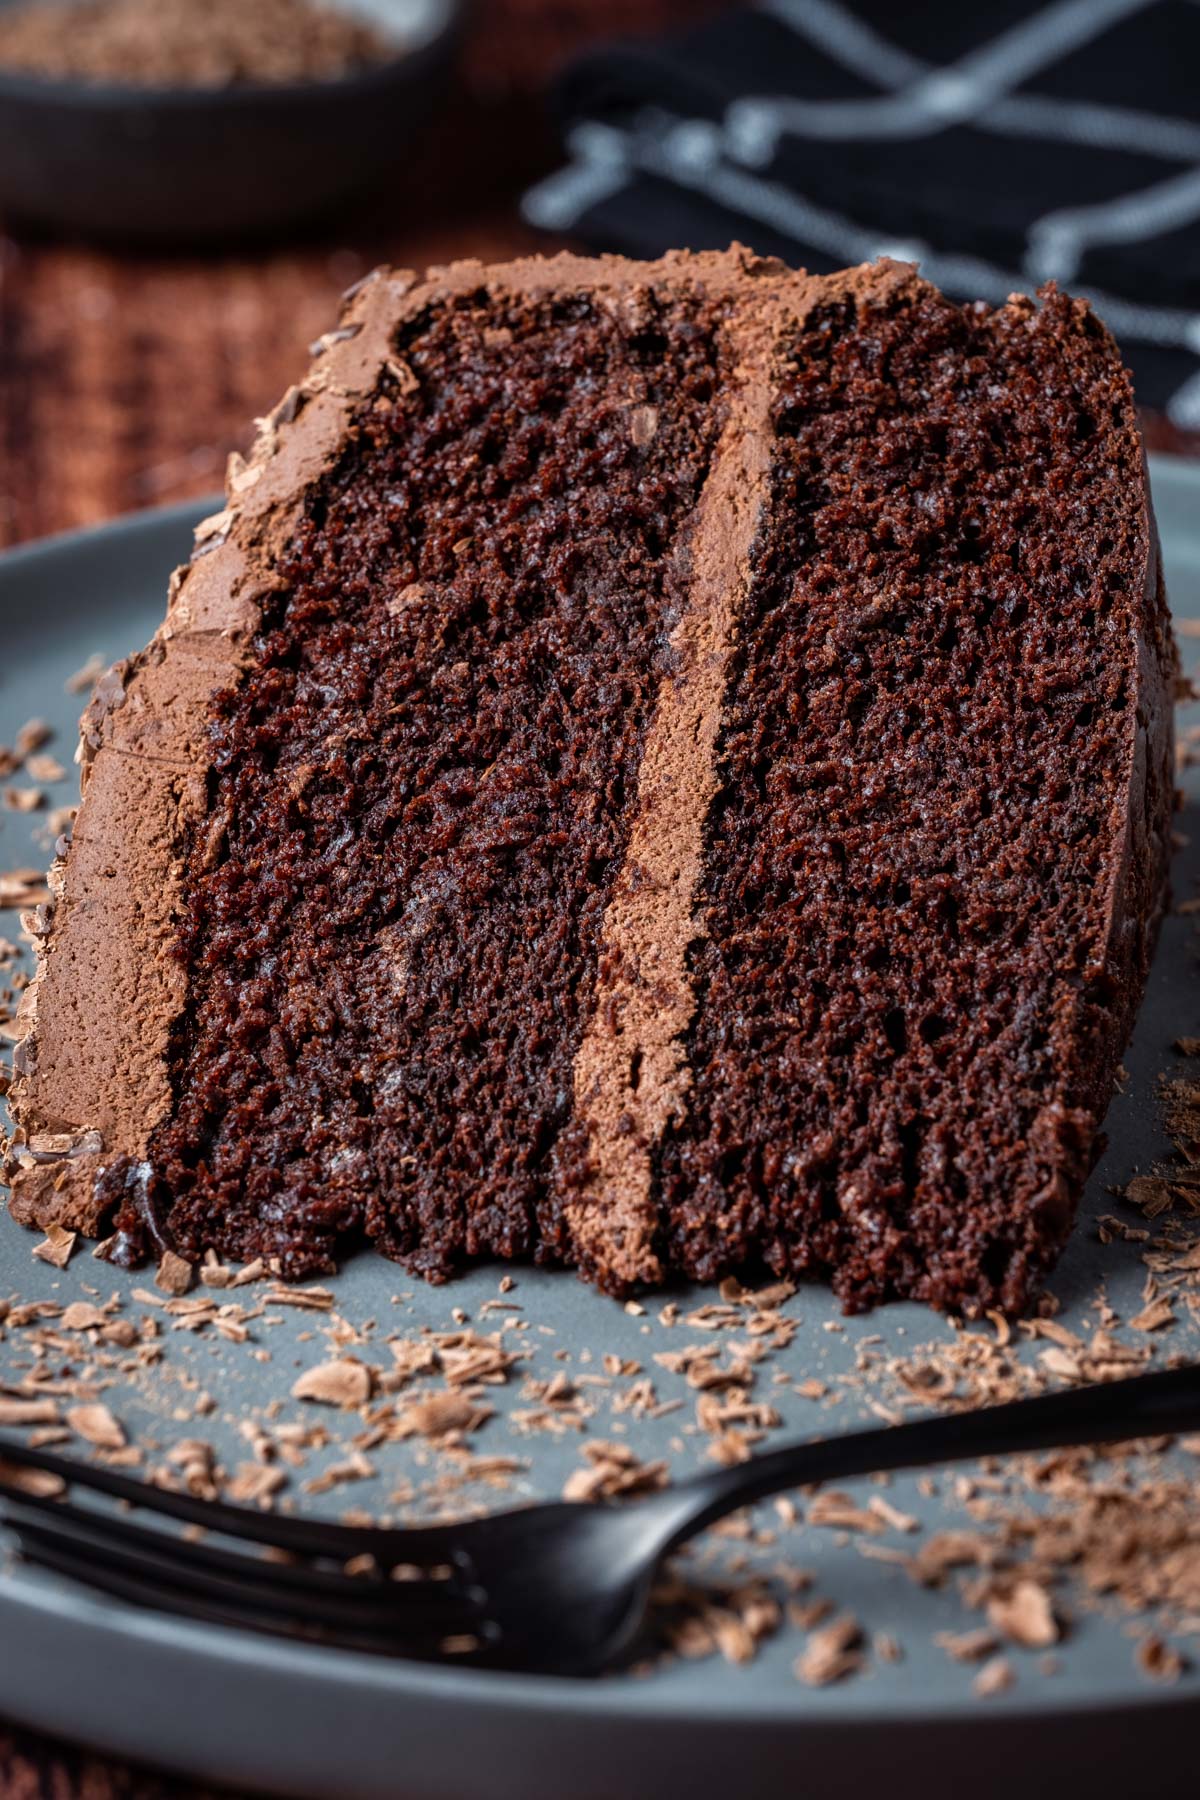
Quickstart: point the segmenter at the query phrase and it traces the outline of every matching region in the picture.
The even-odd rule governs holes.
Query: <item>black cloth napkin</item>
[[[813,0],[762,0],[659,42],[628,43],[589,54],[566,73],[556,94],[570,163],[525,195],[524,214],[534,224],[595,246],[648,257],[674,246],[720,248],[735,239],[818,272],[887,253],[914,261],[949,294],[997,302],[1050,278],[1093,299],[1133,366],[1140,404],[1165,413],[1182,429],[1200,430],[1200,6],[1193,0]]]

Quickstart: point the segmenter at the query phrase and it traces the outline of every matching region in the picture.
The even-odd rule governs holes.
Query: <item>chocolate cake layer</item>
[[[1136,428],[1110,344],[1082,305],[1059,296],[976,312],[912,283],[881,304],[824,306],[789,337],[774,402],[770,513],[759,543],[719,740],[720,800],[709,819],[692,972],[696,1004],[686,1039],[691,1097],[661,1148],[661,1206],[670,1262],[702,1278],[756,1253],[781,1272],[822,1271],[852,1308],[899,1293],[945,1306],[1019,1307],[1063,1244],[1146,971],[1166,868],[1169,792],[1158,672],[1147,687],[1134,649],[1158,603]]]
[[[205,528],[152,647],[110,678],[85,720],[85,799],[45,932],[33,1023],[14,1090],[13,1209],[21,1219],[116,1230],[110,1254],[269,1255],[288,1276],[325,1268],[360,1235],[435,1279],[480,1254],[570,1263],[612,1291],[765,1261],[784,1274],[827,1273],[848,1307],[903,1293],[946,1307],[1024,1306],[1064,1240],[1140,992],[1164,896],[1171,789],[1167,731],[1174,665],[1131,393],[1111,342],[1079,302],[957,308],[897,264],[811,279],[738,251],[644,265],[570,258],[372,278],[231,478],[228,510]]]
[[[158,1186],[171,1196],[170,1235],[182,1252],[277,1255],[290,1274],[327,1266],[339,1237],[358,1227],[427,1274],[442,1273],[467,1254],[527,1255],[540,1243],[547,1160],[570,1108],[571,1068],[594,982],[598,933],[626,847],[647,723],[685,599],[693,512],[720,425],[719,298],[680,295],[667,307],[649,293],[622,311],[580,295],[497,298],[475,290],[396,334],[393,367],[353,424],[352,447],[308,503],[303,527],[278,567],[286,589],[262,614],[245,680],[216,703],[207,829],[193,840],[186,872],[189,1005],[174,1041],[175,1110],[149,1146]]]

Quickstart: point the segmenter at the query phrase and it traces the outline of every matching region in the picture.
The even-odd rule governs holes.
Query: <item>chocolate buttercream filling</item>
[[[653,1151],[668,1123],[682,1112],[690,1079],[683,1039],[696,1007],[687,959],[697,929],[693,902],[700,876],[705,818],[718,789],[716,746],[729,661],[735,647],[738,609],[748,583],[751,549],[765,494],[770,419],[769,338],[765,309],[729,333],[739,380],[698,512],[692,545],[692,575],[686,608],[671,638],[672,669],[662,682],[639,773],[637,807],[626,856],[605,916],[593,1011],[572,1068],[577,1136],[587,1134],[579,1170],[565,1208],[579,1265],[621,1285],[661,1280],[653,1186]]]

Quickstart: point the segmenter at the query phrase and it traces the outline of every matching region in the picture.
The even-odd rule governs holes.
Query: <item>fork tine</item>
[[[33,1544],[27,1561],[137,1607],[191,1618],[229,1628],[265,1632],[294,1641],[333,1644],[341,1648],[418,1660],[445,1660],[460,1663],[475,1660],[472,1651],[447,1651],[443,1647],[448,1634],[431,1632],[389,1635],[353,1631],[323,1632],[304,1620],[263,1614],[252,1607],[206,1601],[203,1597],[162,1582],[147,1582],[110,1568],[98,1568],[88,1557],[52,1544]]]
[[[3,1480],[3,1463],[32,1468],[111,1497],[215,1532],[305,1554],[345,1560],[366,1552],[389,1564],[404,1563],[422,1566],[455,1560],[463,1530],[459,1527],[418,1526],[401,1528],[347,1526],[258,1511],[151,1485],[100,1466],[0,1438],[0,1489],[26,1497]]]
[[[446,1584],[420,1584],[427,1590],[442,1585],[444,1595],[414,1603],[399,1597],[408,1584],[341,1576],[341,1590],[306,1593],[282,1586],[263,1573],[272,1566],[256,1558],[231,1556],[232,1567],[217,1570],[191,1557],[191,1544],[132,1527],[123,1544],[74,1508],[60,1507],[57,1513],[29,1513],[16,1505],[7,1510],[20,1541],[76,1558],[92,1572],[98,1567],[142,1586],[167,1586],[214,1604],[298,1623],[317,1623],[335,1635],[378,1636],[383,1642],[405,1641],[410,1634],[450,1636],[480,1624],[480,1606]],[[392,1590],[396,1590],[396,1605],[388,1606]]]
[[[59,1498],[22,1492],[3,1502],[0,1517],[9,1516],[19,1528],[22,1515],[43,1514],[55,1530],[85,1535],[97,1546],[125,1545],[134,1554],[142,1552],[188,1562],[192,1567],[241,1580],[250,1578],[284,1592],[293,1591],[307,1608],[314,1596],[326,1593],[367,1609],[401,1612],[418,1601],[450,1605],[455,1599],[471,1599],[452,1575],[398,1580],[382,1575],[350,1576],[339,1568],[326,1568],[312,1562],[276,1561],[229,1550],[204,1538],[190,1539],[138,1523],[108,1510],[86,1509]]]

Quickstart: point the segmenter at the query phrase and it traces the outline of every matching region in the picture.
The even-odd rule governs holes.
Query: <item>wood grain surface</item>
[[[0,1795],[5,1800],[221,1800],[213,1790],[200,1788],[167,1775],[119,1764],[83,1750],[0,1728]],[[221,1790],[224,1800],[231,1800],[229,1790]]]

